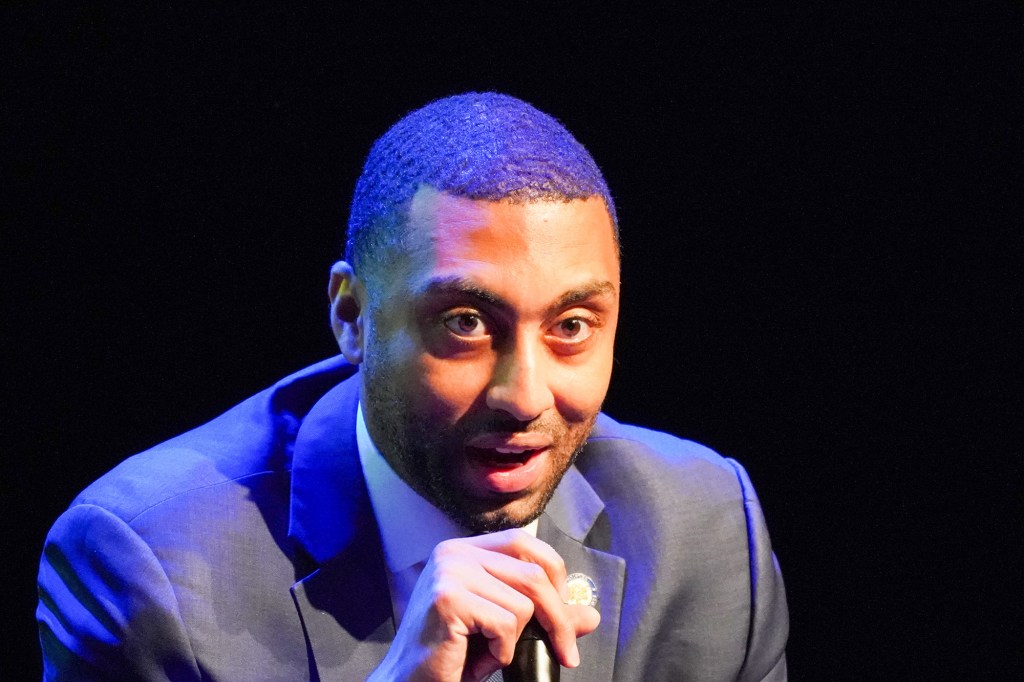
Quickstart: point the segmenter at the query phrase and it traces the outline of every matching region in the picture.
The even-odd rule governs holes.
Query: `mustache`
[[[549,418],[539,417],[532,420],[523,421],[498,413],[486,413],[477,415],[467,415],[455,423],[454,427],[458,432],[469,435],[489,434],[498,435],[508,435],[530,433],[540,433],[548,435],[558,434],[564,431],[564,426],[555,418]]]

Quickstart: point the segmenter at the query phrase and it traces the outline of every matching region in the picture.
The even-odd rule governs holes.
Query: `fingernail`
[[[570,652],[569,660],[570,666],[568,667],[574,668],[579,666],[581,661],[578,646],[574,643],[573,649]]]

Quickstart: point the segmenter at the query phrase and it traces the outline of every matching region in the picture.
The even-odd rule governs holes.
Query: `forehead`
[[[475,200],[452,196],[422,187],[409,203],[407,255],[412,288],[417,289],[436,278],[457,277],[479,280],[481,284],[520,289],[535,295],[545,292],[552,297],[581,282],[608,281],[618,290],[619,257],[611,219],[603,201],[598,197],[573,201],[545,200],[525,202]]]

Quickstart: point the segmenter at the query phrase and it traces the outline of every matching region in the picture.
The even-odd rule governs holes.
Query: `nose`
[[[521,342],[500,355],[486,397],[486,404],[491,410],[503,411],[518,421],[527,422],[532,420],[554,405],[554,398],[546,375],[542,350],[527,342]]]

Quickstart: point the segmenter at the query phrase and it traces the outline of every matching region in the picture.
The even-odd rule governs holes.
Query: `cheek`
[[[481,361],[465,362],[452,362],[438,359],[428,355],[422,358],[418,368],[421,398],[430,403],[430,412],[450,422],[456,421],[470,411],[475,404],[484,400],[485,395],[493,368],[490,362]]]
[[[607,393],[610,380],[612,361],[610,353],[607,358],[594,359],[584,365],[566,368],[556,376],[551,385],[559,411],[568,422],[579,422],[589,420],[599,411]]]

